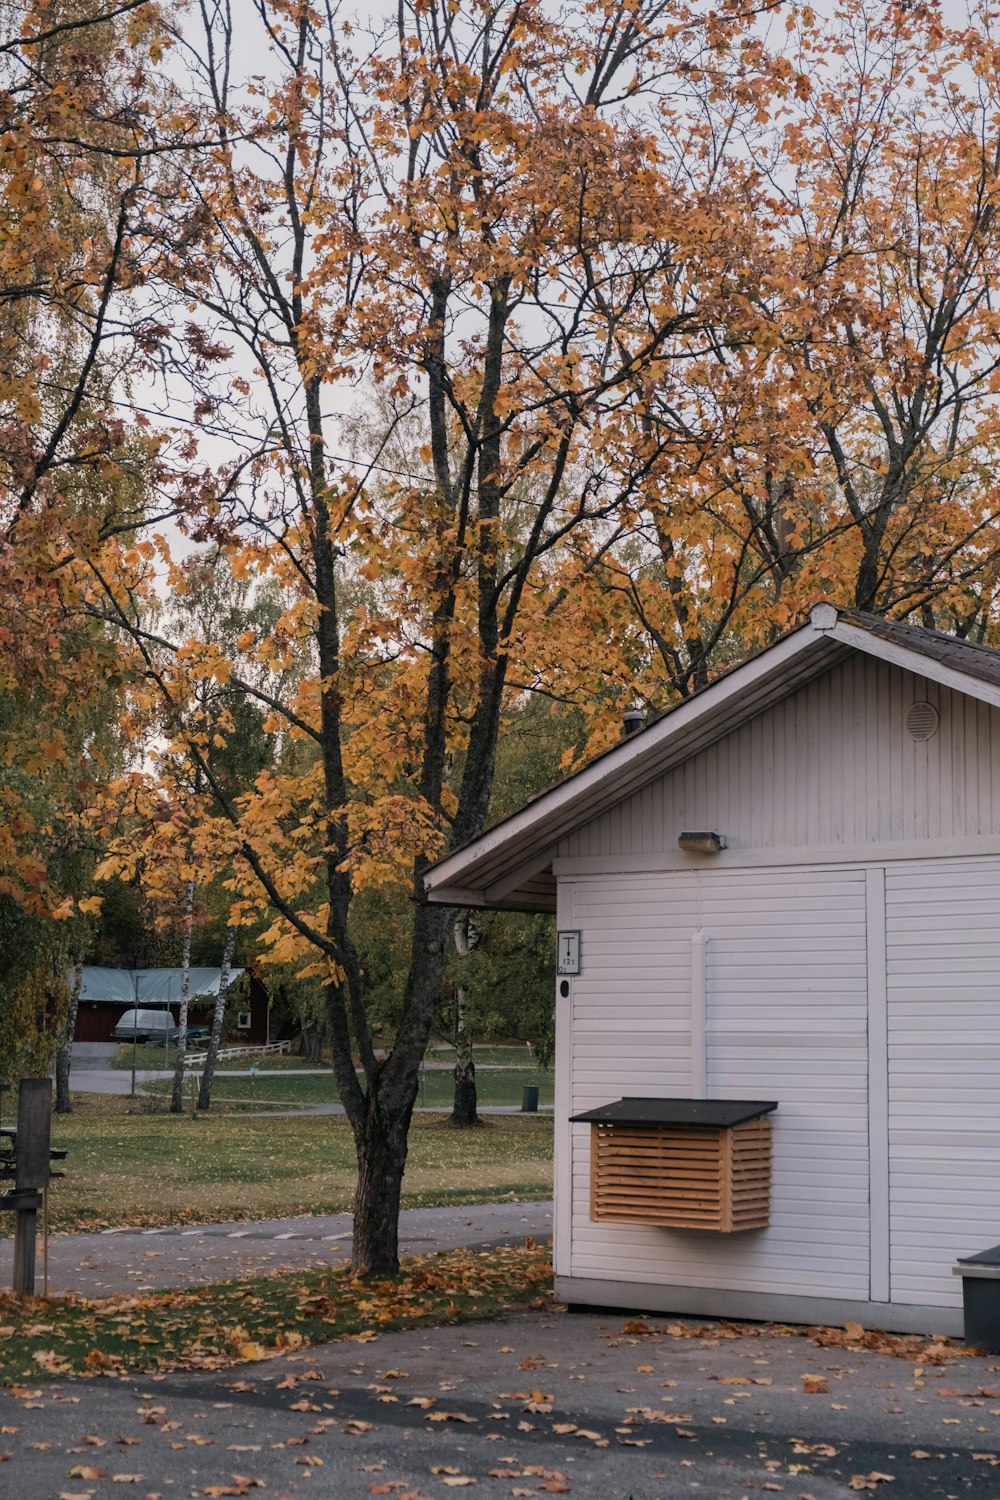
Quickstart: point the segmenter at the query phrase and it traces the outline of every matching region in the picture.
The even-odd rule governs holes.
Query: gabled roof
[[[845,659],[858,650],[1000,708],[1000,652],[937,632],[821,602],[812,608],[808,620],[751,659],[731,669],[633,735],[625,739],[463,847],[442,858],[424,873],[425,898],[436,904],[543,911],[555,910],[555,879],[550,869],[559,841]]]

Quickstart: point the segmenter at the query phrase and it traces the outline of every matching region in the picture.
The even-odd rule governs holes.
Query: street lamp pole
[[[168,974],[167,983],[168,999],[167,1008],[167,1012],[172,1023],[173,1018],[172,1007],[172,988],[173,976]],[[169,1069],[169,1056],[168,1049],[169,1031],[169,1027],[164,1030],[164,1061],[165,1069]]]
[[[131,1098],[136,1096],[137,1034],[139,983],[139,975],[134,972],[133,979],[134,998],[133,1015],[133,1044],[131,1078]]]

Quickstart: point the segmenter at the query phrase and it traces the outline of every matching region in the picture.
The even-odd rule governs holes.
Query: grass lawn
[[[482,1067],[507,1067],[530,1068],[535,1066],[533,1054],[525,1044],[503,1045],[484,1044],[473,1048],[473,1055],[477,1070]],[[449,1046],[436,1045],[432,1043],[428,1048],[426,1058],[428,1062],[441,1063],[453,1066],[455,1058],[455,1049]]]
[[[549,1251],[526,1243],[525,1247],[478,1252],[462,1250],[405,1260],[400,1278],[381,1282],[352,1282],[346,1270],[281,1273],[193,1289],[143,1296],[127,1295],[95,1301],[80,1299],[22,1300],[0,1296],[0,1385],[80,1374],[96,1374],[183,1367],[215,1369],[346,1336],[362,1342],[391,1329],[454,1323],[491,1316],[510,1306],[542,1300],[550,1290]],[[323,1390],[306,1385],[302,1398],[324,1400]],[[307,1371],[297,1378],[305,1382],[319,1378]]]
[[[337,1117],[214,1114],[198,1116],[131,1110],[128,1098],[76,1095],[74,1115],[53,1119],[53,1145],[67,1148],[66,1177],[53,1183],[50,1193],[51,1223],[62,1230],[268,1217],[345,1210],[351,1206],[355,1177],[354,1148],[347,1121]],[[404,1189],[404,1206],[542,1198],[551,1194],[552,1120],[536,1116],[489,1117],[479,1130],[455,1131],[440,1117],[418,1116],[413,1123]],[[0,1230],[11,1229],[4,1214]]]
[[[336,1103],[339,1097],[332,1073],[293,1075],[261,1071],[258,1077],[234,1076],[218,1070],[213,1083],[213,1099],[298,1104]],[[476,1066],[478,1100],[481,1105],[520,1105],[523,1085],[539,1086],[541,1104],[553,1103],[553,1074],[533,1068],[483,1068]],[[451,1071],[424,1069],[417,1106],[445,1109],[451,1107],[454,1089]],[[144,1086],[145,1090],[157,1094],[170,1093],[170,1080],[153,1080]]]

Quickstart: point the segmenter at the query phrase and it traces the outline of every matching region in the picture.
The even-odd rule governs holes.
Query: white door
[[[721,1251],[730,1259],[747,1255],[773,1290],[865,1300],[870,1297],[869,1216],[866,890],[865,871],[835,868],[824,871],[769,869],[701,875],[701,923],[707,935],[708,1092],[714,1098],[775,1099],[771,1226],[759,1235],[735,1236]]]
[[[961,1305],[960,1281],[950,1273],[956,1258],[1000,1243],[1000,952],[1000,861],[987,859],[933,860],[893,865],[886,868],[886,896],[889,1075],[891,1296],[894,1302],[924,1305]]]
[[[573,982],[570,1079],[572,1113],[627,1095],[689,1096],[697,1068],[691,1047],[701,965],[691,955],[704,948],[705,1074],[711,1098],[775,1100],[772,1222],[768,1229],[729,1236],[637,1226],[591,1224],[589,1217],[589,1133],[586,1126],[572,1126],[572,1275],[868,1300],[869,1294],[866,895],[864,870],[765,869],[586,879],[573,882],[559,921],[583,929],[583,971]]]

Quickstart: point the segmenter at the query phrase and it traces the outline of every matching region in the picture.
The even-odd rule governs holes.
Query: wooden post
[[[13,1290],[16,1295],[34,1296],[37,1229],[37,1216],[41,1203],[40,1190],[48,1185],[50,1174],[50,1150],[52,1095],[51,1080],[45,1079],[22,1079],[19,1085],[15,1175],[15,1191],[11,1205],[15,1210],[15,1232]]]
[[[37,1192],[28,1191],[18,1195],[19,1201],[15,1209],[14,1259],[13,1274],[13,1291],[15,1295],[33,1296],[35,1291],[36,1240],[37,1236],[37,1214],[40,1196]]]

